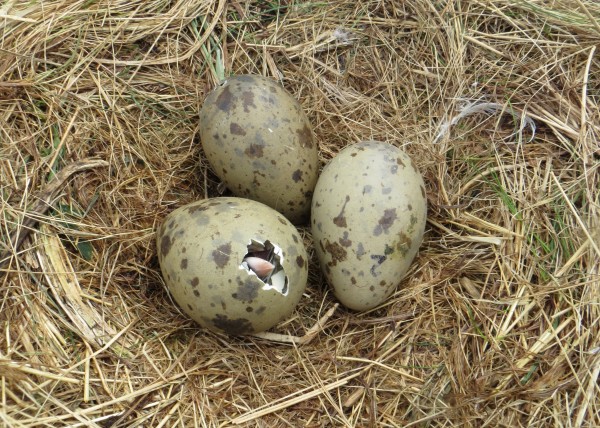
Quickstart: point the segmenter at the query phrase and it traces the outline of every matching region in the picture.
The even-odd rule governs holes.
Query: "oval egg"
[[[223,197],[198,201],[179,208],[169,214],[156,233],[158,257],[165,284],[176,302],[183,311],[203,327],[233,335],[255,333],[269,329],[290,316],[305,290],[307,278],[308,260],[303,241],[296,228],[278,212],[259,202],[238,198]]]
[[[284,88],[272,80],[261,76],[241,75],[229,78],[218,86],[206,97],[200,112],[200,136],[206,157],[215,173],[235,195],[259,201],[282,213],[293,223],[299,223],[308,219],[310,203],[318,173],[318,150],[309,121],[298,102],[287,93]]]
[[[348,308],[361,311],[373,308],[384,302],[394,291],[407,271],[417,252],[423,237],[427,213],[425,188],[422,177],[407,154],[396,147],[382,142],[368,141],[346,147],[325,166],[318,180],[312,202],[311,227],[316,253],[325,276],[339,301]]]

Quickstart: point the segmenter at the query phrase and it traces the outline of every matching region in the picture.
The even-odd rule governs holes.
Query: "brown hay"
[[[0,7],[0,254],[6,263],[0,273],[0,424],[11,427],[56,426],[391,426],[599,426],[600,244],[600,6],[593,0],[462,1],[458,2],[408,1],[258,2],[183,0],[164,1],[50,0],[36,3],[7,0]],[[362,315],[337,307],[316,266],[309,230],[302,230],[312,259],[307,293],[292,318],[262,337],[230,338],[201,330],[180,313],[164,288],[155,256],[154,231],[168,212],[192,200],[218,195],[218,181],[204,160],[197,137],[198,111],[206,94],[223,75],[252,72],[277,78],[300,101],[314,125],[323,164],[346,145],[365,139],[383,140],[406,149],[427,179],[430,216],[424,244],[408,275],[391,299],[379,308]],[[85,170],[74,167],[91,158],[105,161]]]

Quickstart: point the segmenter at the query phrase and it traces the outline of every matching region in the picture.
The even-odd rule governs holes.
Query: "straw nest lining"
[[[392,1],[296,3],[181,0],[136,2],[59,0],[30,2],[8,1],[0,5],[0,182],[1,188],[0,419],[5,426],[389,426],[600,426],[599,376],[600,142],[600,6],[591,0],[541,1]],[[264,337],[229,338],[200,330],[178,311],[163,287],[155,255],[154,232],[167,213],[189,201],[218,195],[218,183],[205,162],[197,138],[198,111],[204,97],[222,76],[241,73],[263,74],[278,80],[300,101],[313,124],[323,164],[347,144],[367,139],[383,140],[407,150],[426,178],[430,214],[424,244],[406,279],[388,302],[372,312],[359,314],[339,308],[320,275],[313,253],[308,291],[293,317]],[[306,246],[311,249],[310,233],[303,229]]]

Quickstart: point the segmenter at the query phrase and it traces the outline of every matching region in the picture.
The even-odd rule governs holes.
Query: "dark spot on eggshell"
[[[193,306],[192,305],[188,303],[187,306],[190,311],[194,310],[193,309]]]
[[[397,208],[384,209],[384,215],[379,219],[378,224],[375,228],[373,232],[374,235],[377,236],[381,235],[383,233],[388,233],[389,228],[391,227],[397,218],[396,209]]]
[[[238,287],[236,293],[232,294],[235,299],[243,301],[252,301],[258,297],[258,293],[261,287],[260,282],[256,277],[248,277],[243,281],[240,279],[238,279]]]
[[[230,132],[235,135],[244,136],[246,135],[246,132],[243,127],[236,123],[231,123],[230,126]]]
[[[347,225],[346,218],[344,214],[346,206],[350,199],[349,195],[346,195],[345,201],[339,214],[335,217],[334,216],[333,222],[336,226],[341,227],[347,227]]]
[[[241,94],[243,109],[244,107],[244,112],[249,113],[251,107],[255,109],[256,109],[256,105],[254,103],[254,93],[251,91],[245,91]]]
[[[253,312],[253,307],[248,306],[247,308],[246,306],[246,312],[250,313]]]
[[[277,216],[278,221],[282,224],[285,225],[287,224],[286,220],[283,218],[279,216]]]
[[[343,236],[343,237],[338,240],[341,245],[345,247],[349,247],[352,245],[352,241],[348,238],[349,236],[349,235],[348,231],[344,231]]]
[[[254,312],[258,315],[262,314],[266,309],[266,306],[261,306]]]
[[[377,272],[375,272],[375,269],[384,262],[387,258],[385,255],[372,255],[371,258],[372,260],[376,261],[376,264],[372,265],[370,271],[373,276],[376,277],[378,276]]]
[[[172,242],[170,236],[168,235],[164,235],[161,239],[160,250],[161,248],[161,253],[163,257],[167,256],[172,246]]]
[[[302,171],[298,169],[299,170],[294,171],[292,175],[292,179],[297,183],[302,180],[303,171],[302,173]]]
[[[189,259],[185,258],[181,260],[180,264],[180,268],[183,269],[187,269],[188,265],[188,260]]]
[[[223,245],[218,246],[216,250],[213,250],[212,254],[213,260],[219,268],[223,268],[229,262],[231,250],[231,243],[221,244]]]
[[[303,257],[299,255],[299,256],[296,257],[296,262],[298,266],[298,267],[303,268],[305,264],[305,261]]]
[[[376,260],[377,264],[380,265],[385,261],[387,257],[384,255],[372,255],[371,258],[372,260]]]
[[[411,238],[407,235],[405,233],[401,232],[399,236],[399,240],[396,245],[397,250],[398,250],[403,257],[405,257],[410,249],[412,245],[412,241]]]
[[[299,241],[298,237],[296,235],[292,235],[292,240],[293,238],[294,243],[298,243]]]
[[[420,188],[421,192],[423,198],[426,198],[426,194],[425,189],[421,184]]]
[[[210,322],[217,328],[223,331],[228,334],[233,335],[241,335],[251,333],[255,330],[254,329],[251,322],[244,318],[229,319],[226,315],[218,314]]]
[[[390,169],[391,174],[396,174],[398,170],[398,165],[393,165]]]
[[[407,209],[410,211],[414,210],[413,209],[412,205],[410,203],[407,205]]]
[[[219,109],[225,112],[229,112],[232,106],[233,100],[234,98],[228,86],[225,86],[224,88],[218,96],[215,103]]]
[[[311,130],[308,125],[305,124],[302,128],[297,130],[296,133],[298,134],[299,142],[301,147],[305,147],[312,148],[314,145],[313,136]]]
[[[193,294],[197,297],[201,296],[200,295],[200,292],[197,290],[193,290]]]
[[[375,286],[371,285],[369,288],[370,291],[374,291],[375,290]]]
[[[353,276],[352,275],[351,280],[350,278],[352,284],[355,285],[356,285],[357,281],[355,277]]]
[[[356,255],[358,260],[362,260],[361,259],[364,254],[366,254],[363,243],[361,242],[362,243],[358,243],[357,248]]]
[[[264,155],[264,146],[257,144],[250,144],[246,149],[244,152],[248,157],[253,158],[262,158]]]
[[[195,277],[190,281],[190,285],[195,288],[199,285],[199,279],[198,277]],[[211,288],[210,284],[209,287],[210,288]]]
[[[195,214],[197,212],[201,212],[206,210],[210,207],[203,205],[191,205],[186,208],[187,212],[191,215]]]
[[[417,224],[418,220],[416,216],[417,215],[411,214],[410,217],[410,221],[408,230],[410,234],[411,233],[414,231],[415,227]]]
[[[346,260],[347,256],[347,252],[346,249],[336,242],[331,243],[328,239],[325,245],[325,250],[331,254],[332,260],[329,264],[335,266],[339,262]]]

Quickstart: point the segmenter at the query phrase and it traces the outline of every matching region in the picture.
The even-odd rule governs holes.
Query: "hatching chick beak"
[[[250,269],[256,273],[259,278],[264,278],[269,276],[273,272],[275,265],[261,258],[257,257],[249,256],[244,259]]]

